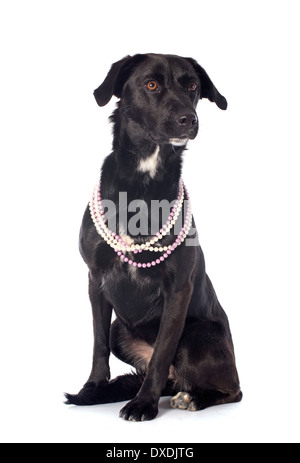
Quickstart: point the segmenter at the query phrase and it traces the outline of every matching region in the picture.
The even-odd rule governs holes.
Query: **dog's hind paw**
[[[191,411],[196,411],[197,409],[196,405],[193,401],[193,398],[189,393],[185,392],[179,392],[177,395],[172,398],[171,397],[170,403],[171,407],[178,409],[186,410]]]

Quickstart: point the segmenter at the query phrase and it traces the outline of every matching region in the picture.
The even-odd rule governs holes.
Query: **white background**
[[[126,1],[56,0],[32,1],[3,0],[0,7],[1,79],[0,94],[1,128],[1,351],[1,442],[299,442],[299,193],[299,80],[299,2],[291,0],[164,1],[156,2]],[[158,418],[152,422],[131,423],[118,419],[118,412],[124,404],[77,408],[63,405],[63,391],[76,393],[89,376],[92,353],[92,320],[87,291],[87,270],[78,253],[77,242],[82,215],[98,176],[101,163],[111,148],[111,129],[107,120],[115,105],[115,100],[102,110],[96,105],[92,92],[102,82],[112,63],[126,55],[142,52],[162,52],[194,57],[205,68],[218,89],[229,101],[226,113],[207,101],[199,102],[200,132],[185,155],[184,179],[188,187],[209,273],[220,300],[230,319],[244,399],[242,403],[221,406],[194,413],[170,409],[166,398],[162,399]],[[112,359],[112,376],[129,371],[130,367]]]

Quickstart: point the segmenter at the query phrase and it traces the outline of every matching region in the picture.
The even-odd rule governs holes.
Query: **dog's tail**
[[[81,406],[120,402],[130,400],[135,397],[142,385],[145,377],[143,374],[133,373],[120,376],[109,382],[97,385],[93,382],[87,382],[77,395],[65,394],[66,400],[65,404],[72,404]]]

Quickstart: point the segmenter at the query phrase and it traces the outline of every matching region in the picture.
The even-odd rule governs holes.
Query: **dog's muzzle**
[[[197,116],[195,112],[192,112],[183,114],[176,116],[177,131],[179,129],[179,138],[184,139],[182,138],[193,139],[196,137],[198,130],[198,120]]]
[[[194,127],[196,124],[197,126],[198,120],[197,116],[195,113],[191,113],[189,114],[182,115],[178,117],[177,118],[177,123],[180,125],[178,126],[189,128],[187,129]]]

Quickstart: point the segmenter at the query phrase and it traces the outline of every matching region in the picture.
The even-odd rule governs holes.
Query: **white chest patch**
[[[131,245],[134,244],[134,240],[129,236],[126,234],[126,230],[124,226],[120,223],[119,226],[119,235],[122,239],[127,245]]]
[[[137,170],[144,173],[148,172],[151,177],[154,178],[157,168],[159,160],[159,146],[158,144],[153,154],[146,158],[141,160],[138,165]]]

